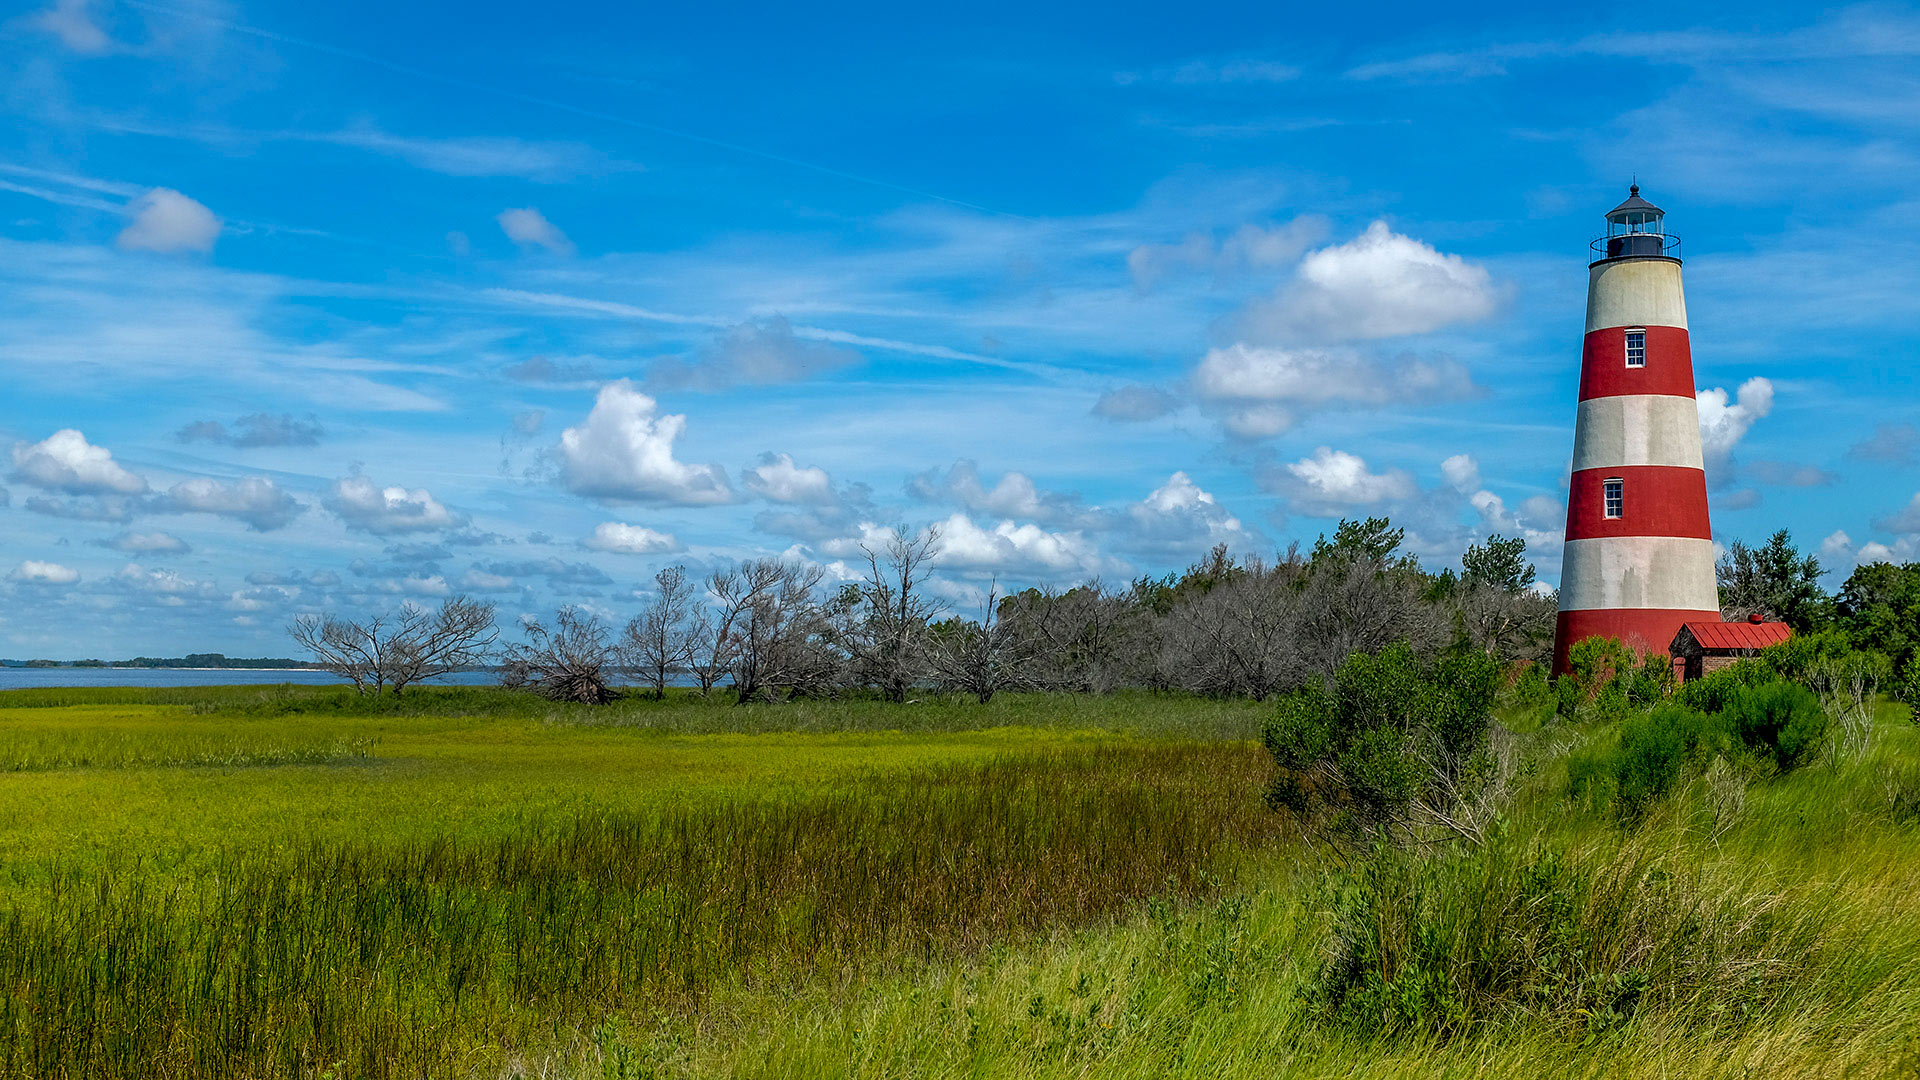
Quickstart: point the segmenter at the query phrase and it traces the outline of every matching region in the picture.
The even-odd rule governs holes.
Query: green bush
[[[1669,791],[1689,767],[1701,767],[1714,756],[1732,749],[1733,735],[1725,720],[1673,703],[1665,703],[1646,713],[1628,716],[1617,725],[1613,740],[1574,754],[1568,761],[1569,792],[1576,798],[1613,809],[1628,821],[1639,818],[1654,800]]]
[[[1566,853],[1506,841],[1432,858],[1381,847],[1356,863],[1331,886],[1332,946],[1307,995],[1323,1016],[1365,1034],[1402,1033],[1449,1037],[1502,1022],[1543,1023],[1589,1037],[1614,1030],[1637,1015],[1652,1013],[1684,1028],[1704,1028],[1765,1011],[1815,959],[1820,930],[1812,917],[1782,917],[1737,890],[1711,883],[1683,860],[1667,863],[1637,843]]]
[[[1269,802],[1359,833],[1377,834],[1403,822],[1414,800],[1426,793],[1437,777],[1454,778],[1468,773],[1485,746],[1499,674],[1498,662],[1476,651],[1449,655],[1426,667],[1402,643],[1372,655],[1356,653],[1340,666],[1331,682],[1311,685],[1282,698],[1265,732],[1265,744],[1279,771],[1270,789]]]
[[[1783,680],[1741,687],[1731,693],[1721,714],[1733,732],[1749,750],[1772,761],[1778,770],[1787,771],[1810,760],[1826,737],[1830,721],[1817,698],[1804,687]]]
[[[1758,658],[1741,659],[1724,668],[1683,684],[1674,694],[1674,701],[1703,713],[1718,713],[1724,710],[1736,694],[1745,688],[1776,681],[1780,676],[1770,665]]]

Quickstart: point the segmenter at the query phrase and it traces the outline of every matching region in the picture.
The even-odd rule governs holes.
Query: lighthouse
[[[1579,640],[1597,636],[1618,638],[1637,651],[1666,651],[1683,623],[1720,620],[1702,451],[1677,238],[1665,233],[1663,211],[1641,197],[1636,183],[1625,201],[1608,213],[1606,235],[1593,243],[1599,258],[1591,263],[1554,656],[1555,673],[1567,671],[1568,649]]]

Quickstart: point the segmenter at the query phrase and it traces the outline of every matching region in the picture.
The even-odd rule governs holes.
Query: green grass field
[[[1631,826],[1568,797],[1567,756],[1607,729],[1554,722],[1517,735],[1525,768],[1496,839],[1483,848],[1371,856],[1304,840],[1260,798],[1269,766],[1255,740],[1268,706],[1146,695],[736,707],[679,696],[588,710],[482,689],[429,690],[373,704],[324,687],[0,692],[0,1075],[44,1077],[930,1077],[1901,1076],[1920,1069],[1920,738],[1902,706],[1883,707],[1871,749],[1731,786],[1696,777]],[[1396,997],[1334,1007],[1327,972],[1358,940]]]

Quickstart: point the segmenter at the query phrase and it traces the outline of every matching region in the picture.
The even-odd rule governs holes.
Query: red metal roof
[[[1684,627],[1704,649],[1723,650],[1755,650],[1782,643],[1791,637],[1791,628],[1783,622],[1701,622],[1685,622]]]

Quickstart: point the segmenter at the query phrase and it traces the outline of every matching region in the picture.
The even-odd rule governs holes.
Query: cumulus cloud
[[[569,256],[575,253],[576,247],[565,234],[550,222],[535,208],[528,207],[504,210],[496,219],[506,236],[523,248],[539,247],[557,255]]]
[[[638,390],[626,379],[603,386],[586,421],[563,431],[559,448],[564,485],[577,493],[613,501],[636,501],[691,505],[731,502],[734,496],[725,470],[717,465],[692,465],[674,458],[674,445],[686,428],[684,415],[659,414],[656,400]]]
[[[1398,403],[1456,400],[1478,392],[1467,371],[1456,362],[1444,359],[1424,360],[1409,356],[1383,361],[1346,349],[1292,349],[1235,344],[1210,350],[1195,369],[1192,380],[1196,393],[1218,413],[1230,433],[1243,438],[1264,438],[1286,432],[1302,414],[1333,408],[1366,408]]]
[[[643,555],[680,551],[683,546],[672,534],[621,522],[605,522],[596,526],[592,534],[583,543],[589,549],[612,553]]]
[[[1708,469],[1724,469],[1729,465],[1732,451],[1757,421],[1769,415],[1774,403],[1774,388],[1769,379],[1754,376],[1740,386],[1736,395],[1731,395],[1723,387],[1700,390],[1696,394],[1703,451]]]
[[[464,524],[467,518],[437,501],[425,488],[411,490],[398,486],[380,487],[366,476],[355,474],[336,480],[323,502],[348,528],[381,536],[451,529]]]
[[[212,600],[220,597],[220,592],[213,583],[192,578],[170,569],[144,567],[137,563],[129,563],[113,576],[112,582],[122,590],[147,595],[165,606],[179,606],[190,600]]]
[[[1171,413],[1178,405],[1172,394],[1160,388],[1138,385],[1128,385],[1104,392],[1091,409],[1092,415],[1109,420],[1123,422],[1141,422],[1156,419]]]
[[[952,503],[970,511],[1005,517],[1027,518],[1054,524],[1084,524],[1089,514],[1077,494],[1043,491],[1026,474],[1008,470],[990,489],[982,482],[976,462],[960,459],[943,474],[936,468],[912,477],[907,484],[907,494],[920,500]]]
[[[459,579],[459,587],[466,592],[497,593],[517,592],[523,587],[520,583],[508,576],[488,573],[477,569],[471,569]]]
[[[1004,520],[989,528],[977,524],[966,514],[955,513],[939,525],[941,536],[936,562],[942,567],[969,570],[1041,573],[1090,572],[1103,562],[1093,544],[1078,532],[1051,532],[1033,524]]]
[[[176,483],[152,505],[159,513],[205,513],[228,518],[245,523],[254,531],[265,532],[285,527],[306,508],[268,477],[246,477],[227,484],[210,478],[198,477]]]
[[[116,242],[121,249],[168,253],[212,251],[221,229],[221,222],[206,206],[173,189],[155,188],[135,200],[128,208],[134,220],[118,235]]]
[[[829,474],[817,466],[799,467],[789,454],[762,453],[757,465],[742,471],[742,484],[753,493],[773,502],[824,505],[834,503],[837,499]]]
[[[1166,555],[1188,556],[1222,543],[1235,548],[1245,548],[1258,539],[1246,529],[1240,520],[1221,506],[1212,494],[1204,490],[1183,471],[1175,471],[1168,480],[1139,503],[1127,507],[1124,519],[1127,531],[1126,541],[1131,547]]]
[[[64,428],[37,444],[18,443],[12,449],[13,479],[45,490],[78,495],[135,495],[148,491],[147,481],[116,463],[107,449],[89,443],[81,431]]]
[[[93,19],[91,0],[57,0],[53,7],[38,13],[29,20],[28,25],[57,37],[65,48],[84,55],[101,55],[114,51],[115,44],[105,30]]]
[[[1900,423],[1896,424],[1882,423],[1877,425],[1873,435],[1849,448],[1846,456],[1859,460],[1875,461],[1898,465],[1912,465],[1920,455],[1920,430],[1911,424]]]
[[[1441,464],[1442,474],[1448,485],[1463,494],[1471,493],[1480,487],[1481,476],[1477,460],[1468,454],[1456,454],[1443,460]]]
[[[1237,319],[1242,336],[1260,342],[1336,342],[1397,337],[1426,333],[1457,323],[1487,318],[1498,308],[1499,293],[1486,269],[1391,230],[1384,221],[1375,221],[1358,239],[1317,250],[1302,258],[1295,279],[1273,296],[1250,304]]]
[[[203,441],[240,448],[284,446],[315,446],[325,434],[325,428],[313,414],[301,419],[287,413],[276,415],[262,412],[245,415],[237,419],[231,428],[216,420],[196,421],[181,428],[174,437],[181,442]]]
[[[1269,474],[1270,484],[1297,501],[1304,511],[1315,516],[1338,516],[1355,508],[1373,507],[1383,503],[1413,497],[1419,490],[1411,476],[1399,469],[1376,473],[1370,471],[1364,459],[1356,455],[1322,446],[1308,457],[1283,466]]]
[[[128,553],[141,554],[180,554],[190,552],[192,547],[183,540],[164,531],[140,532],[128,531],[104,540],[94,541],[100,546]]]
[[[23,507],[31,512],[53,517],[73,520],[118,523],[129,522],[139,501],[129,497],[112,495],[67,499],[36,495],[27,497]]]
[[[801,381],[860,361],[859,354],[846,348],[798,338],[786,318],[775,316],[736,326],[689,358],[657,360],[648,370],[647,379],[652,386],[669,389],[721,390],[738,385],[765,385]]]
[[[81,577],[76,570],[57,563],[32,560],[24,560],[9,575],[9,580],[18,583],[40,585],[64,585],[76,583]]]

